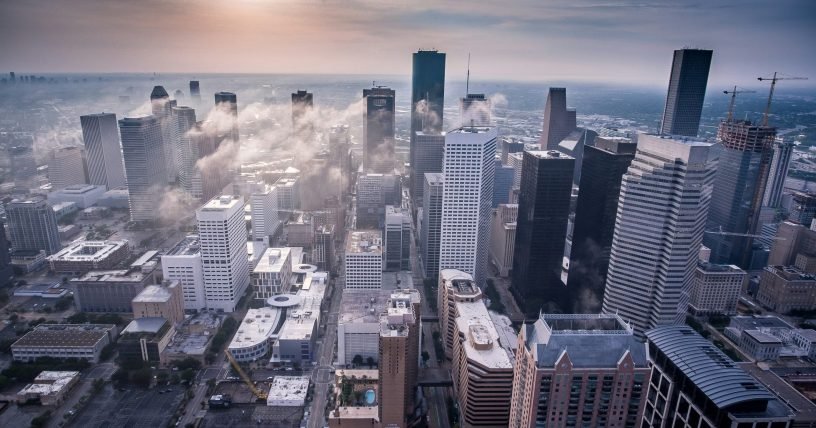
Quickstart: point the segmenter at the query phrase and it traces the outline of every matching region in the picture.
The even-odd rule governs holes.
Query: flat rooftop
[[[65,388],[75,379],[81,374],[77,371],[43,371],[34,379],[33,383],[26,385],[23,389],[18,392],[18,395],[27,395],[31,394],[45,396],[58,393]]]
[[[160,285],[148,285],[131,301],[134,303],[162,303],[167,302],[172,298],[172,294],[168,288]]]
[[[793,329],[793,326],[792,326],[783,320],[775,316],[758,316],[735,316],[730,319],[729,327],[733,327],[741,331],[748,330],[752,330],[762,328]]]
[[[240,349],[255,346],[269,339],[280,328],[283,311],[277,308],[269,307],[265,307],[257,309],[249,309],[232,340],[229,345],[228,349]]]
[[[242,203],[242,198],[236,197],[229,195],[223,195],[215,197],[203,205],[199,210],[202,211],[222,211],[230,209]]]
[[[104,186],[100,186],[87,184],[72,184],[74,185],[69,185],[60,190],[58,190],[55,192],[67,195],[80,195],[98,190],[102,193],[106,192]]]
[[[539,319],[543,321],[544,325],[551,330],[551,334],[580,335],[605,334],[632,334],[632,329],[627,325],[617,315],[611,314],[541,314]]]
[[[79,278],[70,280],[72,282],[140,282],[144,280],[146,276],[141,270],[135,269],[126,269],[124,270],[107,270],[91,271]]]
[[[167,256],[187,256],[194,255],[200,253],[199,235],[190,235],[184,238],[165,254]]]
[[[121,241],[80,241],[72,243],[55,254],[49,257],[50,260],[64,261],[87,262],[99,261],[105,259],[117,251],[128,245],[127,241],[123,240]]]
[[[302,287],[296,294],[300,299],[300,303],[295,307],[286,310],[286,319],[280,330],[278,340],[303,340],[311,338],[311,334],[314,333],[314,326],[319,320],[322,301],[324,297],[327,283],[327,273],[323,272],[307,273]]]
[[[573,157],[563,153],[556,150],[533,150],[525,152],[539,159],[574,159]]]
[[[744,330],[742,333],[752,338],[756,341],[763,344],[775,344],[782,345],[782,340],[774,335],[757,330]]]
[[[284,401],[301,402],[305,401],[310,381],[309,376],[275,376],[269,391],[268,396],[272,401]]]
[[[382,232],[378,230],[353,230],[348,232],[346,243],[346,253],[371,253],[382,254]]]
[[[149,333],[154,334],[159,333],[167,322],[166,318],[158,317],[148,317],[144,318],[138,318],[131,321],[122,332],[122,335],[130,333],[136,334],[143,333]]]
[[[816,405],[809,399],[803,395],[795,388],[766,367],[752,363],[737,363],[737,365],[755,378],[767,388],[791,409],[795,412],[795,419],[797,423],[806,422],[816,422]]]
[[[287,247],[278,247],[274,248],[267,248],[259,259],[253,272],[259,273],[264,272],[275,273],[279,273],[282,269],[286,261],[289,260],[291,266],[291,249]]]
[[[33,330],[27,333],[12,345],[14,347],[43,347],[47,348],[60,347],[86,347],[93,346],[108,335],[110,331],[117,327],[111,324],[40,324]]]
[[[513,370],[512,350],[509,344],[501,341],[495,325],[483,301],[474,302],[456,302],[457,311],[459,315],[455,321],[460,332],[464,332],[466,339],[463,344],[468,359],[488,368]]]
[[[745,274],[745,271],[735,265],[731,265],[715,264],[706,262],[698,261],[698,269],[702,270],[708,273],[724,273],[741,274]]]

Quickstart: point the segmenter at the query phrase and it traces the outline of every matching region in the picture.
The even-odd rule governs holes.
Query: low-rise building
[[[260,300],[265,300],[275,295],[288,292],[291,285],[292,277],[292,272],[291,249],[287,247],[280,248],[268,248],[259,259],[251,275],[251,282],[253,289],[254,298]]]
[[[17,393],[16,400],[18,404],[25,404],[34,402],[38,402],[44,406],[57,406],[63,403],[68,392],[78,383],[80,376],[79,371],[43,371],[30,383]]]
[[[756,298],[764,306],[778,313],[786,313],[796,310],[810,310],[816,307],[816,275],[807,273],[794,266],[768,266],[761,272],[759,287]]]
[[[285,309],[285,320],[272,347],[272,355],[269,361],[273,364],[306,365],[312,362],[316,356],[315,351],[321,312],[323,308],[323,300],[328,282],[328,274],[324,272],[315,272],[306,276],[303,283],[297,293],[298,304]],[[279,296],[275,296],[267,300],[269,305],[279,304]]]
[[[804,351],[805,355],[812,360],[816,360],[816,330],[808,329],[793,329],[790,336],[792,341],[800,348]]]
[[[69,291],[68,289],[62,286],[61,282],[54,283],[26,284],[15,289],[13,295],[17,297],[37,297],[49,299],[56,299],[68,295]]]
[[[311,379],[307,376],[275,376],[269,391],[267,401],[267,406],[295,407],[304,406]]]
[[[61,241],[66,241],[72,238],[77,235],[81,232],[81,228],[79,226],[72,224],[67,225],[59,225],[58,230],[59,236]]]
[[[160,317],[168,320],[172,325],[180,325],[184,320],[184,312],[181,291],[181,285],[176,279],[171,281],[166,281],[160,285],[148,285],[143,289],[133,298],[132,303],[133,313],[134,319]]]
[[[99,324],[40,324],[11,345],[12,355],[15,361],[29,362],[41,357],[84,359],[92,363],[97,363],[102,349],[107,345],[115,341],[117,336],[117,330],[115,325]]]
[[[128,241],[79,241],[72,243],[55,254],[48,257],[51,270],[59,274],[74,275],[81,275],[93,270],[104,270],[111,269],[125,260],[130,256]]]
[[[47,253],[43,250],[16,250],[11,253],[11,265],[20,271],[25,274],[38,271],[47,265]]]
[[[703,262],[699,262],[694,274],[690,296],[689,309],[693,314],[706,315],[713,314],[736,315],[737,304],[747,275],[745,271],[734,265],[720,265]]]
[[[155,282],[153,273],[145,273],[140,269],[131,268],[126,270],[113,270],[91,271],[81,277],[70,281],[71,286],[74,290],[75,303],[79,311],[90,312],[108,312],[129,313],[133,312],[132,301],[146,286]]]
[[[271,343],[275,338],[285,315],[284,311],[276,307],[264,307],[256,309],[249,309],[247,313],[228,347],[229,352],[233,355],[236,361],[243,362],[255,361],[268,355]]]
[[[79,213],[79,218],[83,220],[96,220],[104,218],[110,215],[110,209],[106,207],[93,206],[84,209]]]
[[[758,361],[774,361],[779,357],[781,348],[783,347],[783,341],[778,337],[760,330],[745,330],[741,332],[739,344],[740,348],[748,354],[754,359]]]
[[[125,361],[140,361],[163,364],[165,362],[164,351],[175,335],[176,330],[173,325],[164,318],[157,317],[135,319],[128,324],[122,332],[118,342],[118,348],[119,358]]]
[[[78,184],[73,184],[48,194],[48,202],[53,205],[65,202],[72,202],[76,204],[79,209],[84,209],[96,204],[106,193],[106,188],[102,185]]]
[[[54,213],[57,220],[79,211],[79,208],[75,202],[66,201],[53,204],[52,209]]]

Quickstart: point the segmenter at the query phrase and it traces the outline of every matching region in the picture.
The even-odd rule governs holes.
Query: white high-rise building
[[[714,144],[692,140],[646,134],[639,134],[636,155],[622,181],[602,311],[609,313],[618,313],[626,322],[631,322],[637,336],[642,337],[645,331],[660,325],[684,323],[710,202],[717,160]]]
[[[253,240],[260,241],[275,235],[280,227],[281,223],[279,218],[278,209],[278,194],[277,187],[272,185],[266,185],[265,188],[251,194],[250,199],[251,214],[252,236]]]
[[[190,137],[190,132],[196,125],[196,117],[194,109],[186,106],[171,107],[175,118],[176,132],[175,145],[173,152],[175,159],[179,182],[182,189],[189,195],[193,195],[193,178],[195,174],[195,166],[198,159],[198,148],[193,145],[195,139]]]
[[[122,152],[115,113],[99,113],[84,116],[80,116],[83,137],[87,154],[88,176],[90,184],[103,185],[110,189],[123,187],[127,185]]]
[[[156,220],[159,216],[158,210],[166,182],[164,150],[161,125],[158,120],[151,116],[133,118],[125,118],[119,121],[119,126],[121,134],[122,148],[128,187],[130,212],[132,221],[139,221]]]
[[[198,223],[205,297],[207,308],[232,312],[249,285],[249,269],[247,247],[247,236],[244,215],[244,198],[224,195],[212,199],[196,211]]]
[[[48,176],[53,190],[59,190],[71,185],[82,184],[87,183],[84,150],[79,147],[73,146],[57,148],[53,150],[48,160]]]
[[[794,148],[794,142],[790,141],[784,141],[783,137],[776,137],[773,149],[773,155],[768,178],[763,198],[763,206],[776,208],[780,205],[783,191],[784,183],[787,176]]]
[[[489,241],[495,166],[495,156],[497,145],[497,128],[481,127],[465,127],[446,133],[443,168],[444,184],[442,202],[439,269],[457,269],[472,275],[477,283],[482,287],[485,283],[488,258]]]
[[[167,280],[178,280],[182,287],[183,305],[185,310],[199,310],[206,309],[206,304],[199,238],[197,235],[189,235],[161,258],[163,278]]]
[[[347,234],[345,254],[345,288],[352,289],[375,289],[382,288],[383,268],[383,261],[382,232],[378,230],[352,230]]]

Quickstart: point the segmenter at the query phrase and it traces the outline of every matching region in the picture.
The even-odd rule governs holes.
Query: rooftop
[[[742,333],[752,338],[756,341],[760,343],[767,344],[777,344],[782,345],[782,340],[775,336],[771,334],[763,332],[759,330],[744,330]]]
[[[80,373],[77,371],[43,371],[34,379],[33,383],[26,385],[23,389],[18,392],[18,395],[27,395],[32,394],[41,396],[46,395],[56,394],[71,384],[74,379],[78,378]]]
[[[74,185],[69,185],[59,190],[55,191],[55,193],[60,193],[66,195],[79,195],[95,191],[105,192],[105,187],[101,186],[86,184],[72,184]]]
[[[540,150],[532,150],[524,152],[528,153],[533,156],[540,159],[573,159],[573,157],[560,152],[556,150],[550,150],[546,151]]]
[[[698,261],[698,269],[702,270],[709,273],[724,273],[743,274],[746,272],[735,265],[714,264],[706,262]]]
[[[655,346],[710,400],[720,409],[740,403],[771,400],[775,397],[758,381],[736,365],[733,361],[720,350],[689,327],[684,325],[660,327],[646,332],[647,340]]]
[[[309,377],[305,376],[275,376],[268,394],[270,401],[296,401],[301,402],[305,401],[310,381]]]
[[[71,282],[140,282],[144,280],[146,276],[141,270],[133,269],[128,270],[107,270],[91,271],[79,278],[72,279]]]
[[[319,320],[321,304],[324,296],[328,278],[327,273],[323,272],[307,273],[302,286],[296,295],[300,300],[300,304],[295,307],[286,310],[286,319],[280,331],[279,336],[279,340],[298,340],[309,339],[314,331],[314,324]]]
[[[382,254],[382,232],[378,230],[352,230],[348,232],[348,236],[346,242],[346,253],[371,253]]]
[[[168,256],[189,256],[197,254],[200,252],[199,235],[189,235],[183,239],[178,243],[170,250],[164,255]]]
[[[134,303],[162,303],[167,302],[172,298],[172,294],[168,288],[160,285],[148,285],[131,301]]]
[[[13,344],[12,347],[44,347],[48,348],[57,347],[84,347],[93,346],[108,335],[110,331],[117,327],[112,324],[40,324],[33,330],[27,333]]]
[[[778,397],[781,401],[794,410],[796,417],[796,422],[816,422],[816,405],[809,399],[798,391],[788,383],[766,367],[751,363],[738,363],[738,366],[750,374],[764,385]]]
[[[202,211],[222,211],[230,209],[243,202],[241,198],[228,195],[224,195],[215,197],[203,205],[199,210]]]
[[[257,309],[249,309],[247,313],[228,347],[230,349],[239,349],[253,347],[270,338],[272,334],[277,332],[281,326],[283,313],[281,309],[270,307],[265,307]]]
[[[267,248],[259,260],[253,272],[259,273],[262,272],[266,272],[277,273],[281,271],[286,261],[289,260],[291,265],[291,249],[287,247],[282,247],[278,248]]]
[[[775,316],[759,316],[755,315],[753,316],[737,316],[731,317],[729,326],[741,331],[746,330],[753,330],[761,328],[791,329],[794,327],[783,320]]]
[[[512,369],[513,365],[511,344],[502,341],[491,317],[483,301],[474,302],[456,302],[458,316],[455,321],[460,332],[465,332],[467,339],[463,344],[468,359],[488,368],[503,369]]]
[[[141,333],[148,333],[155,334],[160,332],[167,322],[166,318],[158,317],[147,317],[145,318],[139,318],[135,319],[128,324],[122,332],[123,335],[130,333],[136,334]]]
[[[69,245],[53,255],[49,256],[49,260],[85,262],[86,261],[98,261],[103,260],[121,248],[128,246],[128,241],[123,240],[121,241],[78,241]]]

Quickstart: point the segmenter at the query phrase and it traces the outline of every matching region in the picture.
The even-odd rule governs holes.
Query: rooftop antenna
[[[469,82],[470,68],[469,70],[470,64],[470,54],[469,52],[468,57],[467,73],[466,82],[466,98],[469,93]]]

